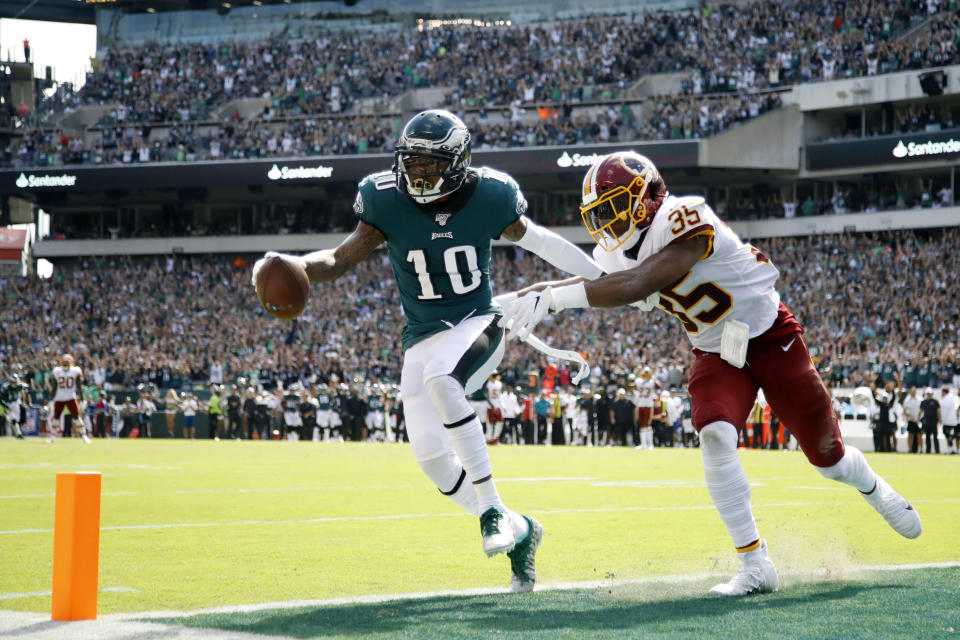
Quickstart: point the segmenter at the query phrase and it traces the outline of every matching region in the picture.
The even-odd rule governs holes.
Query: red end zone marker
[[[62,621],[96,619],[97,615],[100,516],[101,478],[100,472],[57,473],[56,486],[53,566],[52,619]]]

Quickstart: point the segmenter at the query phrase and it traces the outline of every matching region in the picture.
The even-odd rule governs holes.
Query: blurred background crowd
[[[960,13],[950,0],[875,0],[843,3],[806,0],[775,2],[764,0],[679,11],[641,12],[623,16],[595,16],[490,28],[451,24],[427,30],[323,31],[294,38],[279,33],[265,40],[114,46],[102,53],[81,89],[62,84],[35,109],[11,113],[31,132],[4,152],[4,166],[165,162],[282,156],[337,155],[391,151],[401,124],[399,101],[409,90],[437,89],[439,103],[457,112],[476,132],[479,148],[661,139],[691,139],[714,135],[782,105],[779,92],[798,84],[957,64]],[[103,114],[89,127],[67,129],[56,125],[65,115],[87,106],[103,107]],[[932,122],[953,123],[956,109],[905,119],[896,130],[922,130]],[[637,87],[644,77],[653,87]]]
[[[0,280],[0,365],[7,376],[15,372],[39,401],[59,354],[71,353],[85,372],[87,386],[99,396],[146,389],[159,400],[170,389],[207,396],[213,384],[225,397],[233,384],[243,393],[281,394],[323,388],[333,393],[382,396],[385,405],[398,406],[396,391],[401,361],[398,338],[403,321],[399,298],[385,253],[377,252],[351,273],[332,283],[314,286],[307,310],[295,322],[276,321],[261,309],[249,281],[250,265],[248,258],[192,257],[86,259],[59,265],[54,279]],[[960,260],[955,249],[960,243],[960,230],[949,229],[771,239],[756,243],[779,267],[781,297],[806,327],[806,339],[817,367],[830,387],[933,387],[960,384],[960,359],[956,338],[960,329]],[[659,392],[685,390],[692,354],[679,326],[666,313],[594,309],[547,318],[537,330],[542,340],[556,347],[581,351],[592,365],[589,378],[575,391],[569,363],[552,361],[524,345],[510,344],[498,373],[502,385],[536,401],[543,389],[615,399],[618,390],[636,394],[640,375],[647,369]],[[540,260],[514,247],[495,250],[490,277],[495,294],[515,290],[532,282],[561,276]]]

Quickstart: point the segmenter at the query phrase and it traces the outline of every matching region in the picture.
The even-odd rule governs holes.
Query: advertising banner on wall
[[[921,161],[930,161],[941,160],[954,162],[960,159],[960,128],[946,131],[917,133],[918,134],[885,136],[847,141],[828,142],[808,145],[806,149],[807,169],[814,170],[845,168],[876,165],[907,165]]]
[[[390,168],[394,162],[393,154],[369,154],[371,155],[280,158],[182,163],[157,163],[118,165],[72,165],[49,168],[25,168],[0,170],[0,193],[22,197],[41,197],[45,194],[110,190],[269,185],[302,185],[336,183],[355,183],[366,175]],[[661,168],[692,168],[698,166],[699,146],[698,141],[663,141],[646,143],[626,143],[580,146],[564,146],[473,151],[472,163],[476,166],[489,165],[517,177],[550,174],[583,173],[597,158],[614,151],[633,149],[650,157]]]

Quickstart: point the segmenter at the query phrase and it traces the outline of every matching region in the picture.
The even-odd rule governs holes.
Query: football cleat
[[[776,570],[767,553],[767,544],[765,540],[761,540],[760,547],[748,552],[738,553],[738,559],[741,565],[737,574],[728,582],[716,585],[711,589],[709,593],[727,596],[739,596],[772,592],[779,589],[779,578]]]
[[[536,580],[535,556],[544,535],[543,527],[537,520],[528,516],[523,516],[529,526],[529,531],[523,539],[517,542],[513,550],[507,553],[511,561],[511,591],[516,593],[533,591]]]
[[[489,557],[501,553],[509,552],[515,548],[516,541],[508,514],[492,506],[480,516],[480,523],[483,540],[483,551]]]
[[[875,490],[868,494],[863,494],[866,500],[887,522],[893,529],[903,536],[911,539],[916,538],[922,533],[922,526],[920,518],[914,507],[894,490],[890,486],[885,480],[877,476]]]

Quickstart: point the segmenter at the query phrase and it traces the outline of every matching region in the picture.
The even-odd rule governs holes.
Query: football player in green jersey
[[[527,203],[514,179],[494,169],[470,166],[471,134],[460,119],[446,110],[426,110],[407,122],[397,143],[394,169],[370,175],[360,182],[354,208],[359,220],[356,230],[337,247],[299,257],[312,282],[328,282],[339,278],[385,242],[406,320],[402,336],[404,359],[400,384],[407,432],[417,461],[439,490],[469,512],[480,517],[483,549],[488,556],[506,552],[511,560],[513,591],[530,591],[536,581],[534,556],[544,531],[538,521],[506,509],[497,491],[479,418],[465,396],[481,387],[501,360],[504,348],[503,333],[497,322],[502,309],[494,302],[488,273],[492,240],[503,236],[564,271],[590,279],[600,276],[601,268],[574,245],[525,217]]]

